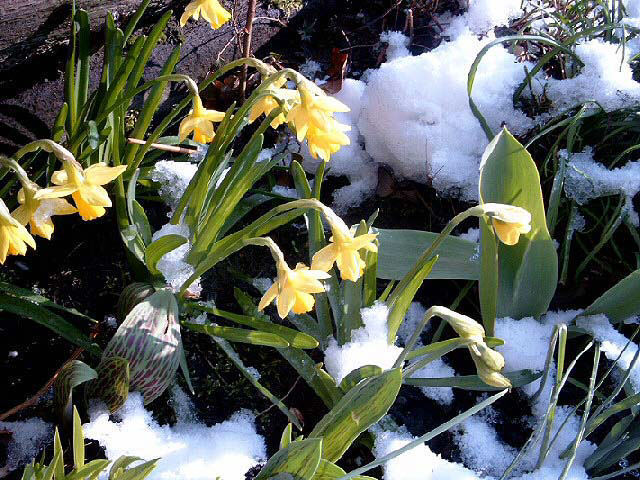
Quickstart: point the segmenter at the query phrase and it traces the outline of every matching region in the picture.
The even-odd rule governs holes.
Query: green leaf
[[[0,293],[0,311],[4,311],[28,318],[45,327],[69,341],[97,356],[101,353],[99,347],[92,340],[73,325],[58,315],[30,301],[20,298]]]
[[[154,241],[146,247],[145,254],[145,262],[150,271],[154,275],[161,275],[161,273],[156,266],[159,260],[167,253],[174,250],[189,241],[183,236],[175,234],[170,234],[161,237]]]
[[[72,407],[73,400],[72,395],[73,389],[81,384],[94,379],[98,376],[97,372],[81,361],[77,360],[73,360],[64,365],[56,378],[54,385],[54,394],[56,410],[71,422],[73,412]]]
[[[387,322],[389,329],[389,343],[395,342],[396,333],[404,319],[417,291],[423,283],[424,279],[428,277],[434,265],[439,260],[439,256],[437,255],[421,264],[414,266],[415,271],[415,275],[410,271],[394,289],[389,297],[387,304],[389,307],[389,314]]]
[[[82,467],[84,464],[84,435],[82,432],[82,420],[80,420],[80,415],[78,414],[78,410],[74,404],[73,409],[73,463],[76,468]]]
[[[488,219],[481,217],[481,272],[480,284],[482,316],[488,335],[492,335],[496,315],[502,317],[522,318],[529,316],[538,316],[546,312],[556,288],[558,276],[557,252],[548,232],[538,170],[529,153],[507,130],[503,129],[491,142],[484,153],[480,173],[480,197],[482,203],[499,203],[513,205],[526,209],[532,214],[531,231],[521,236],[517,245],[509,246],[498,242]]]
[[[292,441],[292,428],[293,424],[292,423],[288,423],[283,432],[281,436],[281,438],[279,448],[282,449],[288,447]]]
[[[344,377],[340,384],[340,388],[346,393],[347,392],[358,384],[363,379],[371,377],[380,375],[384,372],[382,370],[379,366],[373,365],[365,365],[354,370]]]
[[[585,316],[592,315],[605,314],[612,323],[618,323],[636,315],[640,314],[640,269],[633,272],[614,286],[608,290],[591,304],[581,315]]]
[[[378,279],[401,280],[413,267],[421,255],[433,242],[440,235],[436,233],[414,230],[390,229],[377,229],[379,242],[378,265]],[[430,280],[449,279],[457,279],[478,280],[480,271],[479,264],[478,245],[463,238],[448,236],[439,247],[437,252],[440,257],[429,276]]]
[[[320,462],[323,440],[320,438],[309,438],[309,439],[292,442],[289,446],[273,455],[255,478],[255,480],[267,480],[281,473],[286,473],[291,475],[292,480],[310,480],[316,471]]]
[[[145,251],[146,247],[144,241],[138,231],[137,227],[134,225],[130,225],[125,228],[121,228],[120,231],[121,237],[126,247],[135,257],[139,261],[144,264],[145,262]]]
[[[91,479],[97,479],[99,474],[107,468],[109,464],[109,460],[103,459],[96,459],[81,467],[75,470],[64,479],[67,480],[84,480],[88,478]]]
[[[234,342],[246,343],[254,345],[275,347],[278,348],[284,348],[289,346],[288,342],[280,336],[275,334],[243,329],[210,325],[204,325],[186,322],[183,322],[183,325],[193,331],[200,333],[204,333]]]
[[[394,402],[399,391],[402,381],[401,369],[392,369],[378,376],[367,378],[354,387],[342,397],[329,413],[324,416],[309,435],[309,439],[318,438],[323,438],[322,458],[332,462],[339,460],[343,454],[356,439],[359,435],[382,418]]]
[[[262,332],[271,333],[283,338],[294,348],[310,349],[318,347],[318,340],[309,335],[281,325],[274,324],[268,321],[259,319],[255,317],[246,315],[241,315],[225,311],[212,307],[197,304],[193,307],[199,310],[208,312],[239,324],[251,327]]]
[[[476,375],[469,375],[465,376],[461,376],[441,378],[408,378],[404,380],[404,384],[425,387],[447,387],[458,388],[466,390],[483,391],[497,391],[502,389],[490,386],[485,383]],[[514,388],[529,384],[542,376],[542,371],[536,372],[530,370],[520,370],[502,374],[511,381]]]
[[[313,477],[312,476],[313,480],[337,480],[346,475],[345,471],[334,463],[328,461],[323,459],[320,463]],[[353,480],[376,480],[375,478],[367,476],[356,476]]]

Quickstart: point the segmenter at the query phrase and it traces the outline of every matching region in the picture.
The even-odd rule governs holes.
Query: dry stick
[[[249,0],[248,5],[247,16],[243,41],[243,54],[244,58],[249,58],[251,53],[252,28],[255,15],[257,0]],[[242,69],[241,84],[241,97],[243,101],[246,94],[247,78],[248,66],[245,64]]]
[[[47,383],[33,396],[22,403],[14,407],[0,415],[0,421],[2,421],[24,409],[36,404],[39,400],[52,386],[63,367],[80,356],[84,350],[83,348],[77,348],[66,362],[58,369]]]
[[[150,148],[152,148],[169,152],[183,154],[194,155],[199,151],[196,149],[194,149],[168,145],[152,143]],[[145,145],[146,141],[139,139],[130,137],[127,140],[129,144]]]

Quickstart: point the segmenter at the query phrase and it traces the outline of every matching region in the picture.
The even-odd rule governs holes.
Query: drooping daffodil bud
[[[508,378],[501,374],[500,371],[492,368],[487,365],[481,356],[475,354],[473,350],[470,348],[471,355],[476,367],[477,375],[487,384],[499,388],[511,388],[511,383]]]
[[[25,255],[27,250],[27,245],[34,249],[36,248],[36,244],[33,238],[26,229],[19,221],[12,217],[7,207],[2,199],[0,199],[0,265],[5,263],[7,255]]]
[[[182,143],[193,131],[193,141],[203,144],[209,143],[213,140],[215,133],[213,122],[220,122],[224,119],[225,113],[214,110],[210,110],[205,108],[199,95],[196,94],[193,99],[193,108],[187,116],[181,122],[179,128],[179,139]]]
[[[523,208],[510,205],[487,203],[482,205],[486,213],[491,219],[496,234],[501,242],[507,245],[514,245],[518,243],[521,234],[525,234],[531,231],[531,214]]]
[[[102,187],[115,179],[126,170],[126,165],[111,167],[102,162],[94,164],[85,170],[74,160],[64,162],[64,170],[56,171],[52,176],[52,182],[55,186],[38,190],[33,197],[38,200],[60,198],[71,194],[78,211],[83,220],[88,221],[103,216],[106,212],[105,207],[111,207],[112,203],[106,190]]]
[[[476,342],[484,342],[485,331],[482,325],[473,319],[469,317],[442,306],[435,306],[431,308],[434,313],[447,321],[447,322],[461,338],[467,339]]]
[[[373,252],[377,252],[377,246],[374,242],[378,234],[373,233],[367,233],[354,237],[355,230],[350,230],[341,218],[336,215],[331,209],[325,207],[323,211],[332,231],[329,244],[314,254],[311,269],[327,271],[336,263],[342,278],[354,282],[358,280],[364,271],[365,263],[358,252],[362,249]]]
[[[213,29],[218,29],[231,18],[231,13],[226,10],[220,3],[218,0],[194,0],[189,3],[180,19],[180,24],[183,28],[191,16],[197,21],[201,15],[210,24]]]

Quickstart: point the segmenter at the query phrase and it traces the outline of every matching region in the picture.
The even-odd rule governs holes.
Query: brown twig
[[[153,143],[149,146],[152,148],[169,152],[176,153],[192,155],[196,154],[198,150],[189,148],[160,144]],[[145,145],[146,141],[140,139],[132,138],[128,138],[127,140],[129,144]]]
[[[255,15],[257,0],[248,0],[248,7],[243,42],[243,54],[244,58],[249,58],[251,54],[251,46],[253,23]],[[244,100],[246,94],[247,78],[247,73],[248,69],[246,64],[242,67],[241,86],[241,98]]]

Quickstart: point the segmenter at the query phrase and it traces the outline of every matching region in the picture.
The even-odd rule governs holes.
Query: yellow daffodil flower
[[[280,88],[286,82],[286,78],[282,77],[267,87],[266,91],[273,93],[273,95],[266,96],[257,101],[250,110],[248,121],[252,123],[263,114],[267,116],[275,109],[281,107],[276,98],[280,98],[285,104],[295,104],[299,103],[299,95],[297,91]],[[275,129],[286,121],[286,116],[284,112],[278,115],[271,123],[270,126]]]
[[[109,167],[104,163],[97,163],[84,170],[75,162],[65,162],[64,170],[54,172],[52,176],[52,182],[55,186],[39,190],[35,194],[35,199],[44,199],[59,198],[71,194],[80,215],[85,222],[105,215],[105,207],[111,207],[112,203],[107,192],[102,186],[112,181],[126,170],[126,166]]]
[[[210,143],[213,139],[215,134],[213,122],[220,122],[224,119],[225,113],[204,108],[200,97],[196,95],[193,100],[193,108],[189,114],[182,121],[179,127],[179,138],[180,142],[184,141],[193,131],[193,141],[203,144]]]
[[[310,152],[313,158],[320,158],[324,161],[329,161],[331,154],[336,153],[342,146],[351,144],[348,136],[344,134],[341,130],[345,125],[333,120],[334,127],[328,130],[321,130],[314,128],[309,129],[307,133],[307,140]]]
[[[55,215],[67,215],[76,213],[78,210],[62,198],[36,199],[35,196],[37,189],[29,189],[22,188],[18,193],[18,200],[20,204],[11,214],[21,225],[26,226],[28,223],[32,235],[36,235],[50,240],[54,230],[54,226],[51,217]]]
[[[368,233],[355,237],[354,234],[338,216],[330,210],[326,209],[325,216],[331,228],[332,232],[331,243],[315,253],[312,259],[312,269],[317,270],[328,271],[336,263],[342,278],[354,282],[358,280],[364,271],[365,263],[358,252],[362,249],[373,252],[377,252],[377,246],[373,242],[377,236],[377,234]]]
[[[210,24],[213,29],[218,29],[231,18],[231,13],[229,12],[220,4],[218,0],[195,0],[188,4],[183,14],[180,19],[180,25],[184,27],[191,16],[197,21],[201,15]]]
[[[36,244],[33,238],[26,229],[19,221],[12,217],[4,202],[0,198],[0,264],[4,264],[7,255],[25,255],[27,250],[27,245],[35,250]]]
[[[287,116],[287,122],[291,124],[296,133],[298,141],[302,142],[306,137],[311,128],[313,134],[317,134],[321,131],[327,132],[340,131],[348,131],[350,127],[340,124],[332,118],[333,112],[347,112],[351,110],[341,102],[334,98],[323,94],[314,95],[302,82],[298,87],[300,93],[301,101],[290,110]]]
[[[281,318],[285,318],[291,310],[298,315],[310,311],[313,307],[316,299],[310,294],[325,292],[323,284],[318,280],[330,278],[330,275],[323,271],[311,269],[303,264],[299,263],[294,270],[290,269],[284,260],[279,260],[277,264],[278,275],[277,280],[266,292],[260,301],[258,308],[261,311],[275,299],[278,313]]]
[[[531,228],[531,214],[523,208],[509,205],[495,204],[484,204],[483,207],[490,209],[495,205],[495,212],[489,213],[496,234],[501,242],[507,245],[514,245],[518,243],[520,235],[530,232]]]

